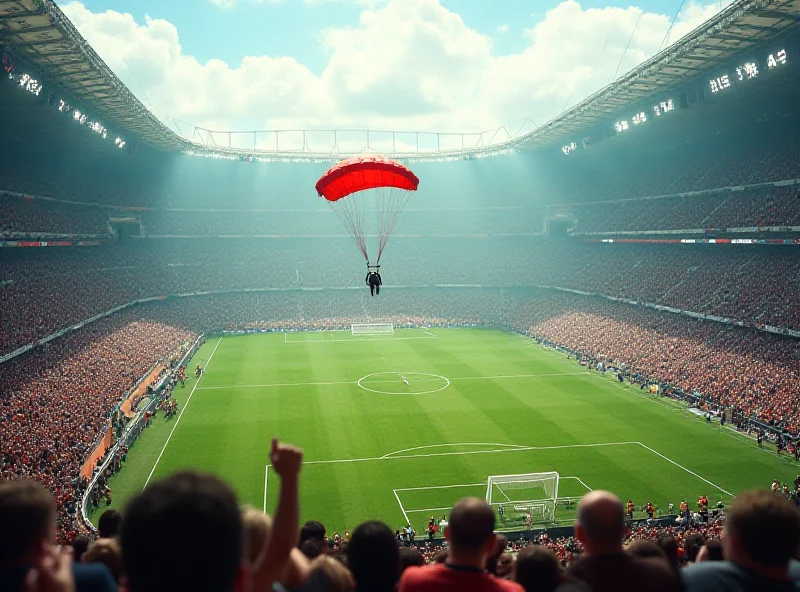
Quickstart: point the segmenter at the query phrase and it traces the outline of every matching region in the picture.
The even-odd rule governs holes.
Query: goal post
[[[522,474],[489,476],[487,482],[486,501],[494,510],[501,506],[505,509],[510,509],[517,514],[530,515],[533,522],[554,522],[557,505],[559,481],[559,472],[543,472],[541,473],[528,473]]]
[[[394,332],[394,328],[392,323],[355,323],[351,325],[351,331],[353,335],[392,335]]]

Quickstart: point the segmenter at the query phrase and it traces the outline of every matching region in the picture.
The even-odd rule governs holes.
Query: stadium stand
[[[622,203],[610,202],[573,206],[570,211],[577,221],[575,228],[576,233],[618,234],[623,233],[646,234],[653,231],[688,231],[703,232],[709,229],[762,229],[766,227],[777,227],[800,226],[800,200],[796,196],[796,190],[791,187],[771,187],[736,194],[728,191],[694,197],[679,196],[655,199],[641,199]]]
[[[442,284],[499,286],[556,286],[728,318],[746,323],[800,329],[800,292],[796,289],[800,263],[789,247],[729,245],[616,245],[528,240],[513,237],[436,240],[396,238],[391,247],[396,262],[391,269],[391,285],[420,286]],[[49,249],[9,249],[0,264],[0,275],[6,283],[2,293],[4,322],[0,331],[0,353],[5,354],[63,328],[138,299],[217,290],[352,287],[361,270],[351,256],[349,239],[299,238],[265,242],[252,238],[246,245],[232,240],[163,241],[147,240],[124,246]],[[508,253],[537,253],[523,265]],[[464,254],[469,256],[470,266],[453,265]],[[427,264],[421,269],[415,264],[422,259]]]
[[[78,505],[85,482],[80,475],[82,465],[103,431],[110,414],[125,393],[158,362],[169,357],[191,338],[192,334],[179,328],[140,319],[137,314],[124,312],[97,322],[91,327],[43,346],[26,356],[5,363],[0,378],[0,428],[3,436],[0,481],[18,478],[35,478],[53,493],[59,508],[59,530],[61,539],[69,541],[79,533]]]

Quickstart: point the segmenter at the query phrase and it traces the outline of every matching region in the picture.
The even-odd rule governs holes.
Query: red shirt
[[[511,581],[498,579],[484,571],[475,571],[467,569],[449,567],[443,563],[422,567],[410,567],[403,572],[400,582],[399,592],[439,592],[443,591],[476,592],[524,592],[522,586]]]

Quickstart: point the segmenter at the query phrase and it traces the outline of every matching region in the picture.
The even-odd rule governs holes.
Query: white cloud
[[[358,22],[348,27],[333,27],[320,32],[320,41],[329,61],[319,77],[292,57],[247,56],[237,65],[214,59],[202,64],[182,51],[177,30],[168,20],[147,18],[138,24],[131,15],[112,11],[93,13],[79,3],[70,3],[62,9],[112,69],[163,120],[167,115],[210,129],[306,129],[363,128],[396,130],[479,131],[531,117],[538,124],[611,81],[624,53],[619,75],[657,53],[673,17],[630,8],[583,9],[576,1],[567,0],[551,10],[525,33],[526,47],[516,55],[494,56],[491,38],[467,26],[459,15],[441,6],[437,0],[391,0],[382,5],[363,8]],[[671,30],[670,44],[718,11],[718,2],[702,5],[690,1]],[[221,6],[236,0],[210,0]]]
[[[209,3],[222,9],[226,10],[234,8],[237,4],[239,0],[208,0]],[[249,0],[253,3],[258,4],[279,4],[284,0]]]
[[[501,33],[507,33],[509,30],[509,24],[507,23],[503,23],[505,24],[502,24],[497,27],[497,31]]]

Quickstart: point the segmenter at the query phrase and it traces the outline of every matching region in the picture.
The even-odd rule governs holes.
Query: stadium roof
[[[768,44],[770,40],[797,26],[800,12],[800,0],[738,0],[687,35],[674,45],[659,53],[622,77],[530,133],[520,140],[521,145],[537,146],[551,144],[562,140],[566,137],[617,117],[621,111],[635,106],[661,92],[666,92],[697,77],[717,65],[724,64],[748,49]]]
[[[768,44],[770,40],[797,26],[800,0],[738,0],[673,45],[577,105],[529,133],[495,143],[483,144],[483,134],[463,134],[481,137],[481,145],[453,150],[435,150],[423,153],[396,153],[387,155],[399,158],[481,155],[508,149],[551,145],[577,133],[613,119],[623,111],[638,105],[661,92],[666,92],[688,82],[716,65],[725,63],[748,49]],[[175,133],[155,117],[111,71],[51,0],[0,0],[0,44],[35,68],[45,81],[59,86],[102,116],[106,125],[116,127],[141,142],[160,149],[192,151],[220,156],[285,154],[289,156],[311,158],[333,156],[309,150],[304,141],[302,150],[261,150],[230,148],[192,142]]]
[[[106,126],[111,126],[144,143],[163,149],[183,149],[187,142],[175,134],[155,117],[148,110],[116,76],[89,45],[58,7],[50,0],[0,0],[0,43],[36,70],[38,75],[49,83],[57,85],[102,117]]]

